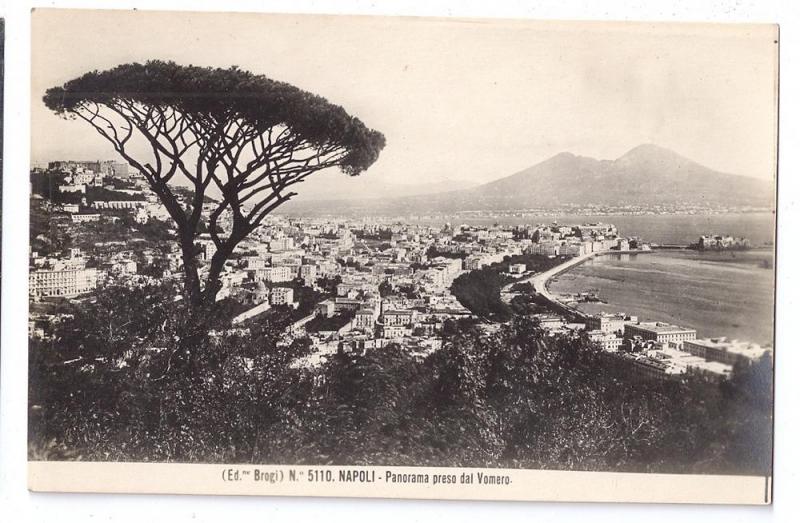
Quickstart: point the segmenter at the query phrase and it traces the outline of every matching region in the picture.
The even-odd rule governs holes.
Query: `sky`
[[[159,59],[204,66],[237,66],[321,95],[385,134],[388,143],[377,162],[356,181],[334,171],[314,175],[299,192],[308,194],[359,191],[365,188],[468,182],[475,185],[507,176],[564,151],[602,159],[615,159],[641,143],[655,143],[718,171],[769,179],[775,175],[776,151],[777,28],[768,25],[640,24],[514,20],[486,20],[114,11],[42,10],[33,12],[32,99],[32,161],[36,163],[57,159],[115,159],[114,150],[83,121],[62,120],[40,102],[45,90],[91,70],[103,70],[123,63]]]

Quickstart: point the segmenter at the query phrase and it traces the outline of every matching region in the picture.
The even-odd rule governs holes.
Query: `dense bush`
[[[451,291],[461,304],[479,317],[494,321],[507,321],[511,316],[511,310],[502,300],[500,294],[502,287],[512,280],[489,266],[481,269],[472,271],[461,275],[454,280],[451,286]]]

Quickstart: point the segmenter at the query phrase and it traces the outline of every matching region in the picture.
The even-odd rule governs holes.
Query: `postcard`
[[[29,324],[29,489],[36,491],[165,493],[511,500],[770,504],[772,488],[773,391],[778,71],[778,29],[775,25],[575,22],[522,20],[37,9],[32,13]]]

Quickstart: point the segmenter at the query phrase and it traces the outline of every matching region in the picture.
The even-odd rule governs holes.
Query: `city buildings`
[[[453,280],[462,274],[502,262],[509,265],[503,277],[516,279],[528,273],[529,266],[512,257],[523,254],[570,258],[608,251],[644,250],[647,246],[638,238],[620,238],[614,224],[544,224],[478,226],[449,223],[443,227],[369,218],[293,217],[273,215],[246,239],[223,266],[219,298],[234,299],[245,308],[233,322],[242,327],[262,314],[287,306],[294,308],[287,340],[300,337],[311,339],[312,351],[334,346],[349,350],[379,350],[392,342],[425,354],[440,347],[445,322],[473,316],[449,291]],[[49,231],[56,231],[65,238],[84,236],[85,253],[70,243],[56,248],[48,241],[33,239],[46,255],[31,251],[29,281],[31,298],[45,303],[50,298],[80,299],[92,293],[99,284],[133,286],[182,278],[183,254],[174,242],[150,239],[135,229],[169,229],[174,226],[164,207],[154,200],[140,176],[104,162],[54,162],[67,190],[78,192],[66,199],[80,203],[49,202],[47,194],[37,194],[31,201],[50,214]],[[756,361],[770,349],[720,338],[698,341],[696,330],[657,321],[642,321],[624,314],[598,314],[577,320],[568,310],[551,308],[549,313],[534,315],[548,335],[586,336],[606,352],[630,364],[633,375],[649,379],[669,379],[696,372],[719,380],[729,376],[735,363]],[[206,275],[217,245],[207,232],[195,240],[200,276]],[[113,221],[115,226],[130,227],[130,241],[113,237],[95,238],[91,235]],[[32,335],[41,336],[47,332],[48,315],[42,315],[30,326]],[[233,219],[228,212],[219,215],[219,227],[228,231]],[[737,245],[733,240],[711,238],[722,245]],[[96,198],[98,180],[102,181],[102,199]],[[315,322],[325,324],[321,331],[310,331]]]

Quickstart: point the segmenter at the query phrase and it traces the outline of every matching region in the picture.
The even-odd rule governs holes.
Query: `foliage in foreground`
[[[771,465],[771,362],[766,360],[748,368],[737,368],[733,379],[720,385],[697,379],[666,383],[633,381],[621,363],[604,355],[585,339],[547,336],[535,323],[520,318],[491,335],[469,325],[450,326],[444,348],[422,359],[396,346],[357,355],[339,354],[317,369],[297,368],[292,361],[309,353],[308,343],[279,344],[281,327],[253,324],[249,333],[237,332],[190,338],[201,350],[188,351],[197,356],[189,362],[173,351],[188,330],[173,318],[176,307],[150,307],[157,321],[130,324],[131,334],[121,336],[124,310],[104,317],[107,331],[77,328],[76,321],[97,324],[103,308],[130,307],[133,295],[124,300],[102,302],[91,311],[93,322],[79,315],[59,328],[60,341],[48,346],[32,346],[30,375],[30,452],[33,459],[54,459],[400,465],[480,466],[597,470],[764,474]]]

